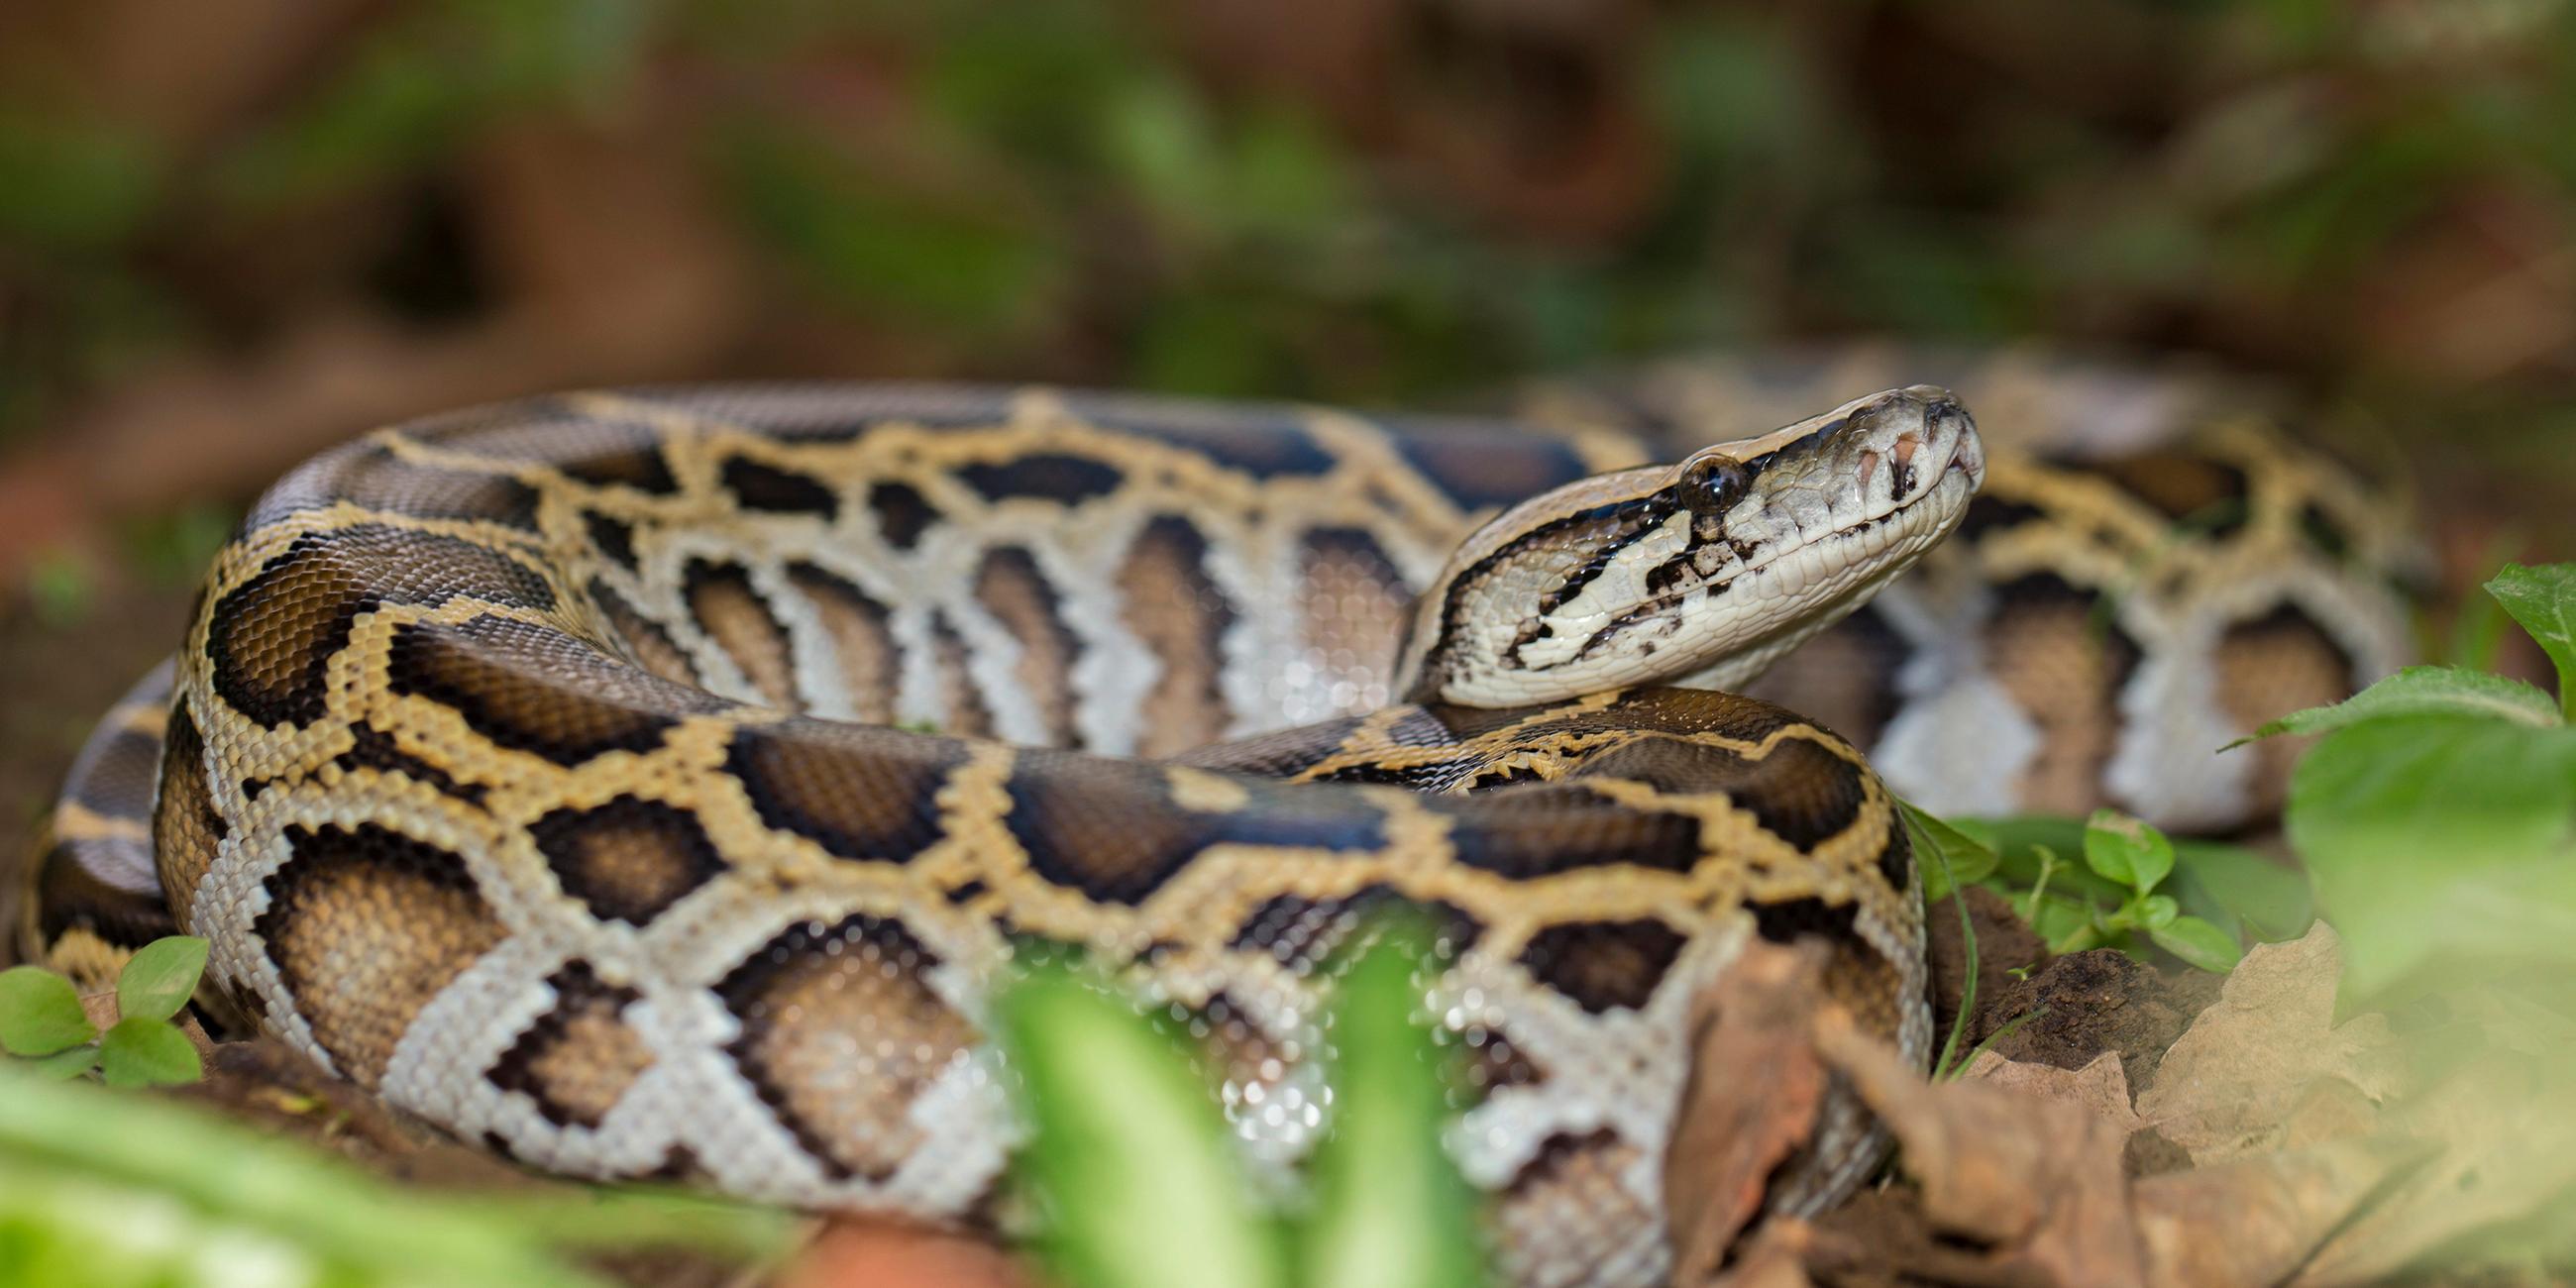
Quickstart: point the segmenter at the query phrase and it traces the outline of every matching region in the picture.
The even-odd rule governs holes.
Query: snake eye
[[[1714,517],[1723,515],[1744,498],[1751,480],[1750,472],[1736,459],[1721,455],[1710,455],[1685,462],[1674,487],[1679,500],[1696,514]]]

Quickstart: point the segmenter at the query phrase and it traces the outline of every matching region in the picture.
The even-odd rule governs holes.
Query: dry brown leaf
[[[1032,1288],[1038,1281],[1023,1263],[989,1241],[964,1234],[890,1222],[851,1219],[833,1221],[795,1259],[778,1281],[782,1288]]]
[[[1904,1169],[1920,1183],[1925,1214],[1937,1227],[1998,1247],[1997,1270],[2021,1266],[2052,1283],[2117,1288],[2145,1285],[2145,1267],[2121,1165],[2123,1133],[2095,1111],[2077,1103],[2043,1100],[1990,1084],[1956,1082],[1932,1086],[1888,1048],[1859,1033],[1837,1012],[1829,1012],[1817,1022],[1816,1045],[1828,1064],[1842,1073],[1901,1143]]]
[[[2203,1165],[2310,1141],[2325,1124],[2341,1130],[2360,1128],[2352,1097],[2319,1087],[2341,1080],[2371,1106],[2383,1103],[2400,1088],[2402,1063],[2381,1015],[2364,1015],[2336,1027],[2332,1014],[2341,964],[2339,940],[2321,921],[2300,941],[2256,946],[2228,978],[2219,997],[2170,1048],[2135,1107],[2157,1131]],[[2322,1100],[2341,1107],[2330,1115],[2301,1117],[2302,1105],[2313,1107]]]
[[[2248,1157],[2238,1161],[2141,1179],[2133,1184],[2132,1205],[2153,1288],[2256,1287],[2281,1283],[2392,1173],[2421,1157],[2422,1150],[2411,1142],[2377,1138],[2341,1140],[2301,1151]]]
[[[1811,1281],[1806,1271],[1806,1262],[1815,1241],[1814,1228],[1797,1218],[1783,1217],[1765,1222],[1755,1233],[1737,1262],[1711,1282],[1711,1288],[1810,1288]],[[1689,1282],[1676,1279],[1676,1284]]]
[[[1664,1185],[1677,1285],[1709,1282],[1746,1226],[1758,1214],[1768,1179],[1812,1135],[1826,1080],[1807,1034],[1820,995],[1825,946],[1810,941],[1791,946],[1751,943],[1718,981],[1695,999],[1691,1021],[1693,1059],[1666,1158]],[[1749,1264],[1720,1282],[1785,1283],[1792,1281],[1752,1277]]]
[[[2091,1110],[2112,1128],[2121,1142],[2147,1124],[2134,1110],[2120,1054],[2107,1050],[2080,1069],[2070,1070],[2032,1062],[2013,1061],[1986,1051],[1978,1053],[1965,1070],[1962,1077],[2046,1100],[2076,1105]]]

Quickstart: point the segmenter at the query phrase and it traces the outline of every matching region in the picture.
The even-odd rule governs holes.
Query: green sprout
[[[72,983],[61,976],[31,965],[0,971],[0,1048],[47,1078],[71,1079],[96,1071],[109,1086],[119,1088],[194,1083],[204,1075],[195,1046],[172,1020],[194,993],[209,950],[203,938],[176,936],[159,939],[137,951],[119,974],[116,994],[119,1019],[103,1033],[91,1022]]]

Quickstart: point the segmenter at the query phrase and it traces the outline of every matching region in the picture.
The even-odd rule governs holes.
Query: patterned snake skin
[[[976,1033],[985,997],[1030,942],[1079,944],[1199,1034],[1230,1118],[1257,1166],[1291,1166],[1321,1129],[1319,969],[1373,904],[1426,907],[1447,930],[1426,1002],[1470,1069],[1451,1149],[1495,1201],[1498,1253],[1516,1283],[1633,1285],[1663,1273],[1662,1148],[1685,1070],[1683,1011],[1748,938],[1826,937],[1833,994],[1917,1060],[1930,1043],[1912,859],[1887,789],[1834,727],[1865,746],[1897,788],[1938,809],[2084,809],[2104,799],[2181,826],[2240,826],[2278,801],[2281,762],[2207,752],[2278,710],[2342,692],[2403,660],[2385,503],[2179,383],[1992,360],[1967,371],[1989,446],[1935,389],[1885,394],[1747,441],[1876,380],[1868,356],[1766,366],[1688,364],[1532,394],[1516,422],[1417,421],[1111,397],[887,387],[581,395],[480,410],[386,430],[303,467],[266,496],[216,565],[176,671],[139,685],[77,764],[37,872],[27,936],[59,966],[91,974],[172,922],[215,941],[210,979],[259,1025],[396,1104],[526,1162],[587,1177],[681,1177],[754,1199],[984,1221],[1012,1139],[1007,1071]],[[1810,1149],[1773,1182],[1774,1205],[1809,1211],[1849,1190],[1879,1152],[1863,1114],[1837,1093]],[[1787,652],[1754,689],[1826,719],[1728,693]],[[1861,603],[1963,520],[1921,571]]]

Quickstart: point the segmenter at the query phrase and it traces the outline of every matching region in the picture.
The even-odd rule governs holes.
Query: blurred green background
[[[2468,572],[2565,528],[2576,470],[2576,22],[2560,0],[1840,0],[1802,5],[1559,0],[835,3],[818,0],[12,0],[0,20],[0,675],[46,710],[10,713],[0,738],[65,744],[99,698],[170,638],[177,598],[231,508],[296,458],[365,426],[457,404],[591,382],[818,375],[991,377],[1400,405],[1629,355],[1874,333],[1974,344],[2030,337],[2116,351],[2193,351],[2287,379],[2411,443],[2461,519],[2436,537]]]

